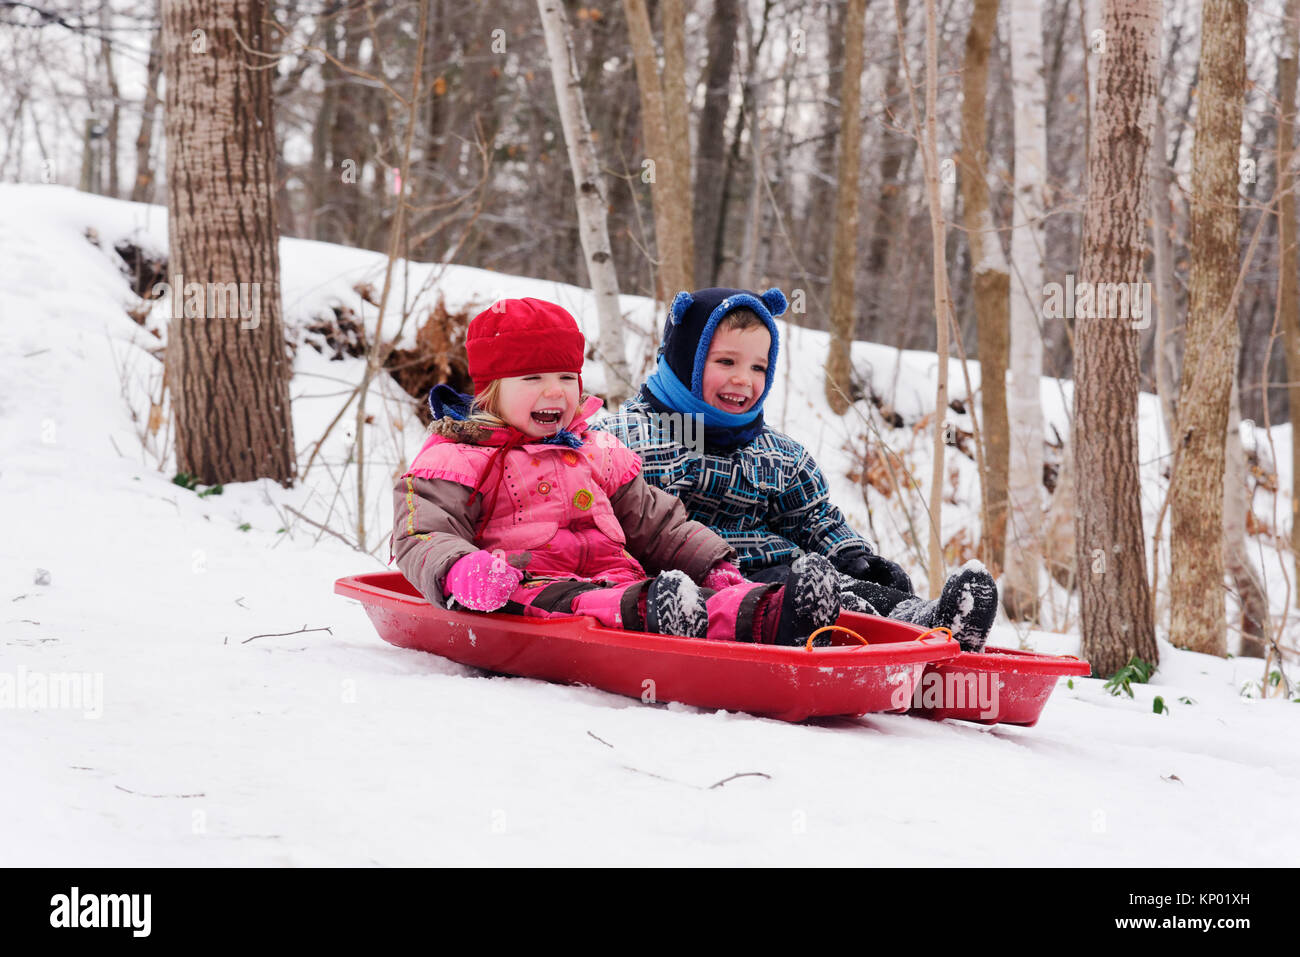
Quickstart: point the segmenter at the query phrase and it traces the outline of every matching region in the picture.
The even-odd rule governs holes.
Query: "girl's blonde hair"
[[[480,392],[475,395],[470,407],[470,413],[466,419],[468,423],[494,428],[499,428],[506,425],[505,421],[499,416],[499,403],[501,383],[501,379],[494,379]]]

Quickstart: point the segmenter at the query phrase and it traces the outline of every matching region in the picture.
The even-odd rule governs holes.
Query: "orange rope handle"
[[[917,637],[915,640],[919,641],[923,640],[933,634],[938,633],[942,633],[950,639],[954,638],[949,628],[942,626],[937,626],[927,630]]]
[[[831,632],[836,631],[845,633],[856,638],[864,645],[869,645],[870,643],[867,639],[860,634],[848,628],[836,625],[832,625],[819,628],[812,633],[807,640],[805,648],[811,652],[813,645],[813,641],[816,636],[824,632]]]

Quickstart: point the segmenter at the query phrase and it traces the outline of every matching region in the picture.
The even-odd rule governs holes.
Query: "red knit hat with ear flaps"
[[[585,340],[572,314],[556,304],[533,298],[499,300],[472,320],[468,328],[466,344],[468,367],[476,392],[482,392],[491,381],[502,378],[551,372],[571,372],[579,375],[579,394],[582,390],[581,374],[584,360]]]

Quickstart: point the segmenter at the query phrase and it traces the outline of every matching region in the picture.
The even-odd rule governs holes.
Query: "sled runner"
[[[868,638],[865,645],[851,635],[835,632],[830,647],[811,649],[695,639],[610,629],[585,616],[550,619],[444,610],[429,604],[400,573],[385,572],[344,577],[335,582],[335,592],[360,602],[383,639],[397,646],[431,652],[459,663],[516,676],[587,685],[646,701],[670,701],[706,708],[746,712],[795,722],[808,718],[906,710],[912,705],[915,688],[928,664],[958,657],[961,649],[951,637],[933,634],[908,623],[844,612],[839,623]]]

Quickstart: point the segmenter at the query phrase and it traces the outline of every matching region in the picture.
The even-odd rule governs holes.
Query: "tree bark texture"
[[[694,276],[694,235],[690,159],[690,104],[686,83],[685,38],[685,0],[663,0],[662,11],[664,64],[662,78],[668,149],[673,153],[672,172],[674,179],[671,193],[677,248],[674,253],[680,271],[679,280],[681,290],[692,291],[696,288]]]
[[[835,223],[831,259],[830,321],[831,333],[829,350],[825,367],[825,394],[829,405],[836,414],[842,415],[849,409],[851,392],[851,351],[858,306],[855,288],[860,188],[859,184],[861,135],[860,94],[863,60],[863,40],[866,0],[848,0],[844,33],[845,41],[840,102],[841,125],[837,179]]]
[[[703,133],[698,138],[695,156],[695,174],[701,187],[693,192],[694,254],[694,281],[704,287],[716,285],[722,204],[721,185],[724,181],[726,148],[725,127],[731,101],[731,85],[739,23],[738,0],[715,0],[708,30],[709,57],[705,72],[705,97],[698,128]]]
[[[963,70],[961,184],[965,220],[970,247],[981,378],[981,430],[985,448],[985,473],[982,477],[986,525],[982,530],[982,554],[994,576],[1001,570],[1005,540],[1009,449],[1007,401],[1005,382],[1008,359],[1010,278],[1006,259],[992,219],[986,175],[986,109],[989,52],[996,29],[998,0],[976,0],[967,37]]]
[[[685,289],[685,273],[680,256],[681,247],[677,226],[679,219],[674,215],[679,199],[689,208],[689,197],[673,197],[677,176],[674,166],[674,150],[668,146],[668,129],[663,90],[656,58],[653,35],[645,0],[623,0],[640,92],[645,158],[653,162],[653,177],[651,188],[655,227],[655,244],[659,263],[655,295],[662,300],[670,299],[678,291]]]
[[[275,160],[271,99],[272,74],[253,52],[266,50],[267,11],[263,0],[164,0],[162,7],[170,267],[174,297],[196,282],[194,302],[185,296],[186,316],[170,322],[166,362],[176,435],[176,468],[205,484],[270,478],[289,486],[296,472],[288,387],[289,368],[281,322],[278,240],[273,173]],[[213,309],[218,284],[244,284],[255,315],[218,318],[229,310],[229,298]]]
[[[1222,656],[1227,654],[1223,551],[1223,512],[1225,448],[1233,373],[1240,353],[1235,289],[1239,263],[1239,154],[1244,93],[1246,4],[1241,0],[1205,0],[1202,7],[1201,53],[1192,172],[1191,256],[1188,316],[1178,406],[1178,450],[1170,494],[1171,536],[1171,641],[1179,647]]]
[[[1157,656],[1146,567],[1138,465],[1137,400],[1139,380],[1138,333],[1127,320],[1082,316],[1075,321],[1074,472],[1076,503],[1076,561],[1081,589],[1082,653],[1098,676],[1112,675],[1134,655],[1155,663]],[[1149,155],[1156,100],[1161,21],[1161,0],[1105,0],[1102,16],[1106,39],[1105,54],[1099,57],[1097,101],[1089,143],[1087,199],[1079,282],[1143,282],[1149,179]]]

